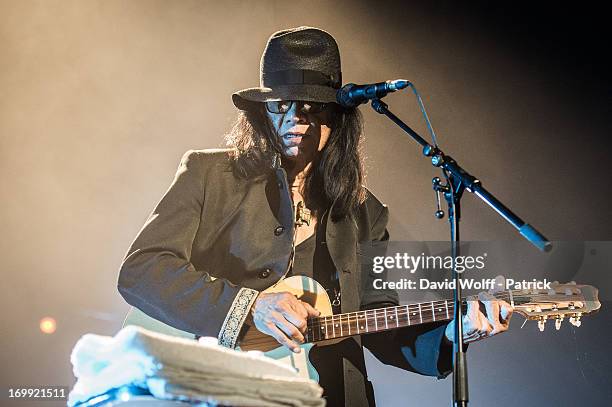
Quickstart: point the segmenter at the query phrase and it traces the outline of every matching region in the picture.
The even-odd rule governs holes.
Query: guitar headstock
[[[511,292],[515,311],[520,314],[528,320],[537,320],[540,331],[544,330],[546,321],[550,319],[555,321],[555,328],[559,330],[564,319],[568,318],[570,323],[578,328],[581,324],[581,317],[597,312],[601,306],[598,297],[598,292],[597,288],[587,285],[577,285],[574,281],[563,285],[553,281],[549,290],[514,290]]]

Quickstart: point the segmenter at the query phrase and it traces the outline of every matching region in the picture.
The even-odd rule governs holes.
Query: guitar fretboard
[[[307,331],[305,337],[306,342],[314,342],[375,332],[417,325],[439,321],[447,321],[452,319],[454,314],[454,305],[452,300],[442,300],[416,304],[395,306],[347,313],[323,317],[309,318]]]

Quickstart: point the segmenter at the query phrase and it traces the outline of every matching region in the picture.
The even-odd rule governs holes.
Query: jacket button
[[[258,277],[262,279],[269,277],[270,273],[271,275],[271,270],[268,268],[263,270],[259,273]]]
[[[275,228],[274,232],[275,236],[279,236],[284,232],[285,228],[283,226],[279,226]]]

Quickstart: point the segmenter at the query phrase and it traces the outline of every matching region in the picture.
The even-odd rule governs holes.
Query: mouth
[[[285,133],[282,137],[283,143],[286,147],[298,147],[302,142],[302,138],[307,135],[303,133],[291,132],[287,132],[289,133]]]

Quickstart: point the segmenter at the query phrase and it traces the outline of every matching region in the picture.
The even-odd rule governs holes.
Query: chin
[[[286,148],[284,150],[284,154],[286,158],[292,159],[297,158],[300,154],[299,149],[296,145],[296,147],[292,147]]]

